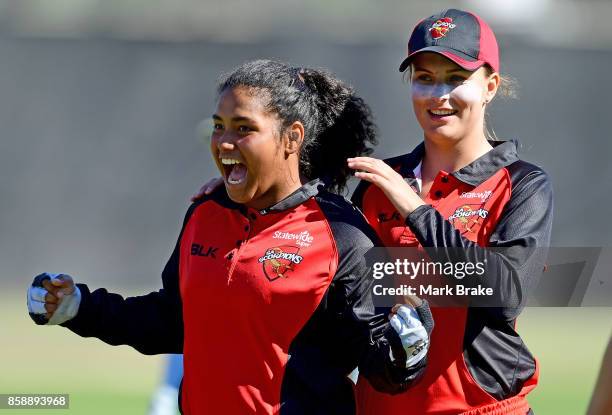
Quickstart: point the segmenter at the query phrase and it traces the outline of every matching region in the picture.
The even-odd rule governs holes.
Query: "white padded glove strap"
[[[390,319],[390,324],[399,336],[407,356],[407,360],[406,367],[410,367],[416,364],[426,356],[429,344],[429,340],[427,332],[420,320],[416,311],[412,308],[405,305],[401,305],[398,310]]]
[[[30,313],[39,314],[46,314],[47,312],[44,307],[45,301],[45,297],[47,293],[47,290],[41,287],[36,287],[30,286],[28,292],[27,305],[28,303],[28,309]]]

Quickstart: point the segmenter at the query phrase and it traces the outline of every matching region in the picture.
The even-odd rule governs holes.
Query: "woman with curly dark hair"
[[[180,403],[184,414],[355,414],[352,384],[346,376],[357,366],[376,389],[388,393],[402,392],[424,371],[431,321],[426,302],[393,307],[389,316],[374,311],[365,253],[374,246],[375,236],[360,213],[343,198],[325,189],[342,189],[351,172],[345,158],[367,154],[376,137],[368,106],[346,85],[325,71],[293,67],[277,62],[262,60],[243,64],[220,82],[211,138],[211,154],[225,184],[189,207],[177,245],[162,274],[163,290],[126,299],[101,289],[91,292],[85,284],[75,284],[68,275],[41,274],[28,290],[29,313],[38,324],[61,324],[83,337],[97,337],[112,345],[127,344],[146,354],[184,353],[184,373]]]

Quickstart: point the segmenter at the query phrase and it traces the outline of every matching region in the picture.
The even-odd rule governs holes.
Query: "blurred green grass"
[[[0,304],[0,393],[70,393],[70,410],[0,410],[0,415],[9,414],[24,415],[30,413],[35,415],[50,414],[92,415],[105,414],[145,414],[150,396],[161,375],[161,356],[144,356],[126,346],[112,347],[94,339],[83,339],[61,327],[37,327],[27,315],[24,292],[3,292]],[[520,316],[517,327],[532,352],[539,359],[541,367],[539,386],[528,396],[536,415],[577,415],[585,412],[612,326],[612,308],[529,308]]]
[[[576,415],[585,414],[598,373],[604,351],[611,333],[612,325],[612,308],[527,308],[519,318],[517,327],[525,342],[540,363],[540,379],[537,388],[527,397],[536,415]]]
[[[28,317],[24,292],[1,293],[0,309],[0,393],[66,393],[70,395],[70,410],[49,410],[45,409],[27,410],[0,410],[0,414],[71,414],[95,415],[102,414],[145,414],[149,399],[162,373],[162,356],[145,356],[126,346],[112,347],[96,339],[83,339],[63,327],[36,326]]]

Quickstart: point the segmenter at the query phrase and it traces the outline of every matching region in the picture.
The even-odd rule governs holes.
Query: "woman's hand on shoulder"
[[[191,202],[195,202],[203,197],[212,193],[216,189],[223,184],[223,178],[219,177],[211,179],[207,182],[191,197]]]
[[[383,161],[379,159],[368,157],[357,157],[348,159],[348,167],[356,170],[355,177],[369,182],[380,188],[395,207],[402,217],[405,218],[417,208],[425,203],[405,180],[401,175]]]

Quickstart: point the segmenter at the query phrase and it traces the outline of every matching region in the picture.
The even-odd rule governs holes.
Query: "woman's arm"
[[[517,164],[517,172],[511,196],[490,238],[488,247],[483,247],[464,237],[452,224],[430,205],[425,204],[397,172],[380,160],[365,158],[356,158],[349,166],[366,171],[355,175],[380,188],[403,216],[407,225],[415,235],[432,260],[443,262],[465,262],[486,264],[484,277],[460,280],[461,284],[468,286],[477,284],[493,290],[493,296],[486,298],[486,304],[496,306],[486,310],[495,317],[510,321],[516,318],[526,303],[528,295],[535,286],[543,270],[551,234],[553,202],[551,186],[547,174],[534,166]],[[460,282],[453,278],[449,278],[449,282]]]
[[[108,292],[104,287],[91,292],[86,284],[77,284],[80,300],[76,316],[60,324],[83,337],[95,337],[111,345],[130,345],[143,354],[182,353],[183,335],[182,305],[179,288],[179,259],[180,235],[173,252],[162,273],[163,288],[158,291],[142,296],[124,298],[120,295]],[[183,224],[183,229],[191,215],[197,204],[193,204],[188,211]],[[42,314],[35,317],[38,324],[53,323],[53,320],[46,321]],[[44,286],[49,290],[49,283]]]
[[[434,325],[433,318],[427,302],[419,299],[408,305],[397,305],[390,310],[376,310],[372,303],[372,280],[370,270],[366,270],[362,276],[353,279],[351,295],[347,299],[350,309],[350,318],[355,327],[366,328],[368,335],[368,341],[364,348],[358,365],[360,374],[366,378],[375,389],[381,392],[392,394],[402,393],[422,377],[426,369],[429,341]],[[389,318],[393,320],[391,324]]]
[[[510,321],[516,318],[526,303],[529,293],[535,288],[544,268],[552,225],[552,189],[545,173],[540,170],[530,173],[521,180],[512,191],[511,199],[505,206],[501,217],[490,238],[488,247],[482,247],[462,236],[460,232],[436,210],[428,205],[419,207],[406,218],[406,223],[414,233],[419,241],[426,249],[432,260],[444,262],[460,262],[485,264],[485,274],[480,278],[467,278],[462,280],[448,279],[468,286],[479,284],[484,287],[493,289],[493,295],[485,300],[486,304],[495,307],[487,307],[487,311],[496,317]]]
[[[369,253],[378,239],[363,217],[356,209],[348,211],[326,213],[335,242],[338,255],[338,267],[327,296],[326,301],[330,316],[338,319],[334,331],[335,336],[342,339],[344,354],[355,354],[361,374],[379,391],[392,394],[401,393],[422,376],[426,366],[426,355],[433,326],[433,319],[427,303],[418,300],[408,305],[403,305],[400,311],[398,307],[382,309],[375,308],[372,289],[375,282],[371,274],[372,259]],[[327,210],[322,203],[323,211]]]
[[[81,293],[81,302],[77,316],[61,325],[83,337],[95,337],[111,345],[130,345],[143,354],[182,353],[183,337],[182,305],[178,285],[178,243],[162,274],[163,288],[158,291],[142,296],[123,298],[120,294],[109,293],[104,287],[91,292],[85,284],[77,284]]]

